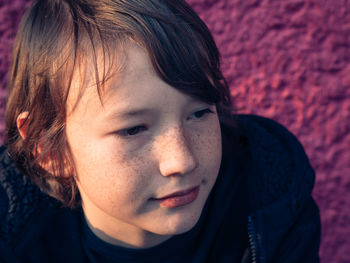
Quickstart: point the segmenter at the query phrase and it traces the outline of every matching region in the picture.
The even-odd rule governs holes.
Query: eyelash
[[[147,127],[144,125],[138,125],[136,126],[118,131],[117,134],[123,137],[132,137],[137,135],[141,132],[147,130]],[[206,108],[207,109],[200,110],[193,113],[187,118],[187,120],[191,119],[198,120],[203,119],[206,115],[215,113],[211,110],[212,109]]]
[[[122,130],[117,132],[117,134],[123,137],[130,137],[135,136],[141,132],[141,131],[145,131],[147,129],[146,126],[142,125],[139,125],[137,126],[125,129]]]
[[[211,109],[207,108],[206,109],[200,110],[195,112],[190,115],[190,116],[194,115],[194,116],[196,117],[193,119],[201,119],[205,117],[205,116],[209,114],[213,114],[214,113]],[[195,115],[198,114],[201,116],[195,116]],[[191,119],[192,117],[188,117],[188,119]]]

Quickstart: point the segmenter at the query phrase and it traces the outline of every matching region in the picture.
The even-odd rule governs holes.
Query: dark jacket
[[[205,215],[200,224],[209,224],[204,228],[209,233],[214,233],[212,239],[203,234],[203,248],[206,241],[212,252],[202,258],[196,256],[196,262],[233,262],[220,251],[230,250],[229,234],[231,230],[236,233],[232,224],[239,226],[239,217],[244,219],[243,231],[247,237],[247,249],[238,262],[281,262],[286,263],[319,262],[318,253],[320,238],[320,220],[318,208],[311,196],[315,178],[314,173],[302,147],[296,138],[283,127],[272,120],[252,115],[236,115],[236,127],[222,127],[223,137],[223,162],[217,182],[207,202]],[[85,258],[81,242],[81,225],[77,211],[62,207],[59,202],[43,193],[16,168],[4,145],[0,150],[0,218],[1,222],[0,233],[0,262],[47,262],[47,258],[54,257],[55,262],[84,262]],[[211,258],[210,254],[215,254],[215,258]],[[209,219],[215,217],[215,222]],[[225,203],[221,200],[230,200]]]

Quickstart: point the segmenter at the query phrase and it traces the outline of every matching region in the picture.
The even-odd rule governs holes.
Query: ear
[[[29,117],[29,112],[27,111],[23,112],[21,112],[18,116],[16,122],[17,128],[22,139],[25,140],[27,137],[28,128],[29,124],[29,120],[28,115]],[[40,144],[36,149],[32,149],[32,153],[34,157],[35,156],[42,151],[41,150]],[[48,167],[47,163],[40,163],[40,166],[45,169],[47,167]]]
[[[28,125],[28,114],[30,114],[26,111],[21,113],[20,113],[17,118],[16,123],[17,121],[17,128],[19,132],[22,139],[25,139],[27,135]]]
[[[28,136],[27,135],[29,120],[28,118],[29,112],[26,111],[19,114],[16,121],[18,131],[23,140],[24,139]],[[39,164],[43,169],[52,174],[52,162],[51,160],[47,160],[39,163]],[[69,175],[73,174],[73,168],[69,166],[66,166],[65,171],[67,175],[62,177],[69,177]],[[40,144],[36,150],[32,152],[33,156],[36,156],[36,154],[41,153],[41,146]]]

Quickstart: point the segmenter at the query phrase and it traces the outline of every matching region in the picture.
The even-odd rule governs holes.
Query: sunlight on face
[[[66,135],[72,151],[77,171],[77,183],[82,199],[84,212],[91,228],[96,235],[110,243],[128,247],[149,247],[159,244],[174,235],[188,231],[197,223],[205,203],[218,175],[221,159],[221,135],[219,122],[215,106],[204,103],[180,92],[165,83],[156,75],[146,52],[139,47],[130,44],[126,51],[126,64],[122,73],[109,80],[103,96],[103,106],[95,88],[88,88],[73,111],[69,109],[69,105],[74,104],[74,96],[68,97],[68,112],[66,126]]]

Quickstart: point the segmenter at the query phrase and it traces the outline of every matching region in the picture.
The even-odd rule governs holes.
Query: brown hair
[[[74,71],[88,57],[92,59],[95,73],[95,77],[99,94],[108,75],[108,70],[102,69],[101,80],[101,69],[97,68],[97,55],[102,54],[102,59],[112,61],[117,46],[131,39],[146,49],[156,72],[162,80],[177,89],[208,103],[217,105],[219,116],[222,122],[230,113],[231,102],[228,88],[220,70],[219,53],[212,37],[207,27],[194,11],[183,0],[130,0],[126,1],[106,0],[95,1],[91,0],[38,0],[30,7],[23,19],[15,41],[9,83],[9,95],[6,112],[6,133],[9,150],[18,166],[44,191],[62,201],[65,205],[73,207],[79,204],[79,197],[74,178],[74,165],[70,149],[65,136],[66,101],[73,77]],[[26,119],[27,133],[25,140],[20,136],[16,121],[21,112],[29,112]]]

